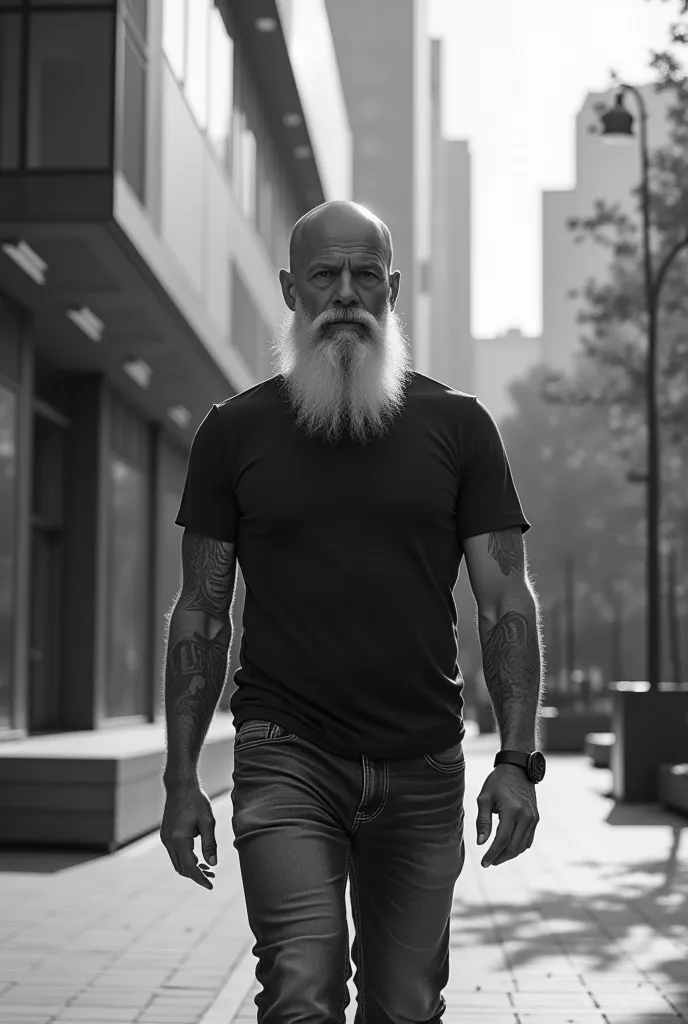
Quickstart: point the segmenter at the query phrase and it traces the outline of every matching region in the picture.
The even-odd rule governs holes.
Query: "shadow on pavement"
[[[23,848],[19,846],[0,848],[0,873],[20,873],[53,874],[83,864],[108,855],[103,852],[72,849],[47,848],[38,850],[30,847]]]
[[[525,897],[523,905],[495,900],[482,905],[463,901],[457,891],[452,915],[453,947],[493,947],[496,955],[501,951],[507,959],[509,968],[517,973],[520,968],[536,968],[540,960],[550,964],[553,956],[571,957],[586,964],[579,972],[620,974],[632,969],[623,945],[634,941],[638,927],[653,929],[662,947],[654,963],[643,958],[644,971],[665,976],[684,1013],[688,999],[688,857],[679,858],[682,830],[674,828],[668,858],[640,861],[623,866],[595,864],[600,889],[586,893],[583,900],[563,891],[539,891],[536,902]],[[589,861],[571,861],[571,867],[590,865]],[[671,941],[675,944],[675,956],[666,944]],[[646,953],[651,954],[651,938]]]

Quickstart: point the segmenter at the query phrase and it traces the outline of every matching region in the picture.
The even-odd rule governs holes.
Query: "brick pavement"
[[[582,757],[550,756],[548,778],[538,790],[541,820],[535,844],[525,856],[497,868],[482,869],[475,839],[476,798],[498,744],[495,736],[467,739],[467,860],[457,887],[453,914],[451,970],[445,1024],[649,1024],[688,1022],[688,820],[655,807],[618,807],[603,794],[610,789],[610,772],[592,769]],[[7,1024],[246,1024],[255,1020],[255,965],[231,831],[231,803],[228,796],[213,801],[217,819],[220,865],[212,894],[176,876],[156,833],[108,857],[75,859],[55,854],[0,852],[0,1023]],[[347,1022],[353,1021],[355,1001],[352,983]]]

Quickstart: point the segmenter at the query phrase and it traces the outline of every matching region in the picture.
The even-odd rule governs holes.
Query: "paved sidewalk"
[[[610,773],[593,769],[582,757],[550,756],[548,778],[538,789],[541,820],[534,846],[521,858],[496,868],[482,869],[475,839],[476,798],[497,749],[497,738],[489,736],[467,739],[467,861],[456,890],[452,929],[452,958],[445,1024],[650,1024],[688,1022],[688,838],[688,820],[652,807],[618,807],[605,794],[610,788]],[[247,1024],[256,1020],[254,960],[231,831],[231,802],[229,796],[212,801],[218,822],[219,868],[213,893],[176,876],[156,833],[107,858],[0,851],[0,1024]],[[353,984],[346,1022],[354,1021],[355,1003]]]

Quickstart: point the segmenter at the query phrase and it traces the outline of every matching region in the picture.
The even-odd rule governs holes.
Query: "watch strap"
[[[505,763],[518,765],[527,771],[530,755],[521,751],[509,750],[502,750],[495,755],[494,767]]]

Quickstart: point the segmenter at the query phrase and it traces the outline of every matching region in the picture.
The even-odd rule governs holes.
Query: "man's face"
[[[382,435],[402,406],[404,390],[410,374],[410,354],[394,311],[399,285],[399,274],[390,273],[385,238],[377,223],[349,210],[329,209],[306,226],[295,245],[291,271],[280,274],[285,301],[290,311],[274,342],[277,372],[284,376],[298,423],[311,435],[333,441],[346,434],[362,443]]]

